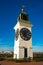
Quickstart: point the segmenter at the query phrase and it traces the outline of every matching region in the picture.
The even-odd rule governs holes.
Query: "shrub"
[[[26,58],[18,59],[9,58],[6,60],[10,61],[21,62],[30,62],[31,60],[30,56],[29,58]]]
[[[29,62],[32,61],[31,57],[29,57],[28,60]]]
[[[36,61],[43,61],[43,57],[34,57],[33,60]]]
[[[5,60],[5,58],[1,57],[0,60],[1,61]]]

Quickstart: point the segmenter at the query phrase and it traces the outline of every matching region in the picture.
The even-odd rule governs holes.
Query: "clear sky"
[[[22,5],[26,6],[25,7],[25,12],[29,15],[29,19],[32,24],[33,24],[32,31],[32,39],[33,51],[43,51],[43,0],[0,0],[0,51],[9,50],[11,50],[12,52],[14,45],[14,36],[15,36],[13,27],[14,27],[17,22],[17,18],[21,11]]]

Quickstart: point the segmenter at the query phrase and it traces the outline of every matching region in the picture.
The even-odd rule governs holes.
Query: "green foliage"
[[[32,61],[31,57],[29,57],[28,60],[30,63]]]
[[[16,61],[16,59],[10,58],[8,58],[7,61]]]
[[[27,58],[25,58],[16,60],[16,62],[31,62],[31,57]]]
[[[43,57],[35,57],[34,56],[33,61],[39,62],[37,61],[43,61]]]
[[[0,60],[1,61],[5,60],[5,58],[1,57]]]
[[[13,54],[6,53],[2,53],[1,55],[0,53],[0,61],[7,60],[9,58],[13,58]]]
[[[10,58],[6,60],[10,61],[21,62],[30,62],[31,60],[31,58],[29,58],[17,59]]]

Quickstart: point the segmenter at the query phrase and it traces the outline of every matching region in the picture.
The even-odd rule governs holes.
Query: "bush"
[[[10,58],[6,59],[9,61],[16,61],[16,59]]]
[[[31,57],[29,57],[28,60],[30,63],[32,61]]]
[[[9,58],[6,60],[10,61],[21,62],[31,62],[31,57],[27,58],[17,59]]]
[[[43,57],[34,57],[33,60],[37,62],[39,61],[43,61]]]
[[[0,61],[2,61],[6,59],[2,57],[1,59],[0,57]]]
[[[17,62],[28,62],[24,59],[19,59],[17,60],[15,61]]]

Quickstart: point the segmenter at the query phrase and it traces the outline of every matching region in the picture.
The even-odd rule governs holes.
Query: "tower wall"
[[[32,36],[31,39],[27,41],[23,40],[20,36],[20,35],[19,33],[19,37],[17,41],[15,40],[14,53],[14,58],[21,59],[19,58],[24,58],[24,48],[27,48],[27,58],[32,57],[33,57],[32,46]],[[18,26],[20,27],[19,30],[21,30],[23,28],[28,28],[31,32],[31,28],[24,26]]]

